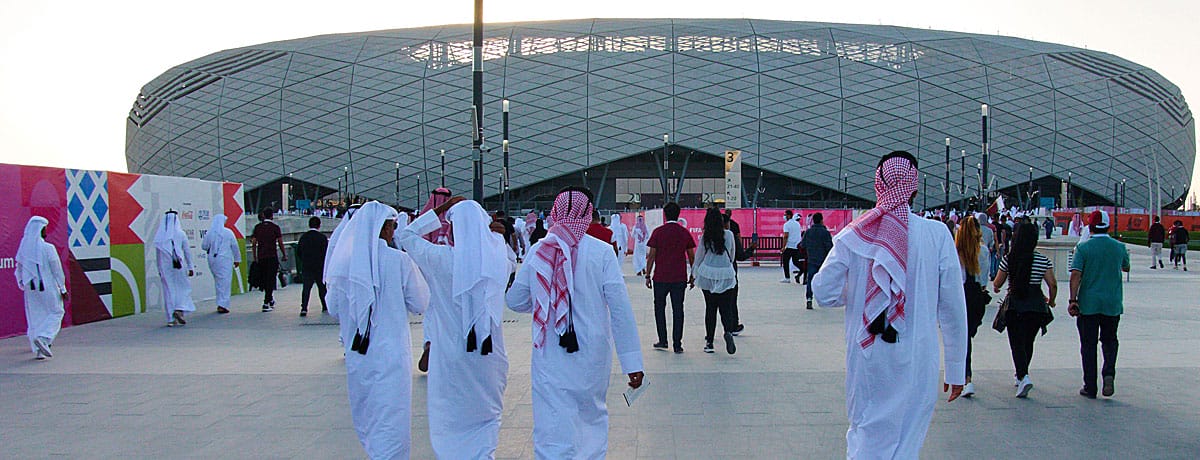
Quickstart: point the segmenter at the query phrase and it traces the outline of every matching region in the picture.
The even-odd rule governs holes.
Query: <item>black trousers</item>
[[[309,303],[311,289],[315,283],[318,288],[318,293],[323,311],[327,310],[326,299],[327,288],[322,278],[322,272],[312,273],[306,271],[302,273],[303,285],[301,303],[302,310],[306,311]]]
[[[671,283],[653,282],[654,307],[658,338],[658,343],[667,343],[666,316],[666,300],[669,293],[672,306],[672,321],[673,329],[672,337],[674,345],[681,345],[683,333],[684,315],[684,294],[687,286],[687,282],[677,282]]]
[[[1117,333],[1120,316],[1095,315],[1081,315],[1077,317],[1077,328],[1080,335],[1082,364],[1084,377],[1084,388],[1095,393],[1097,386],[1097,340],[1101,344],[1104,360],[1101,376],[1115,376],[1115,367],[1118,349]]]
[[[279,258],[264,258],[257,261],[260,266],[259,273],[260,277],[259,281],[260,285],[264,291],[264,298],[263,303],[266,304],[273,301],[273,292],[276,287],[276,280],[279,270]]]
[[[815,275],[820,269],[820,265],[812,263],[807,263],[805,280],[806,290],[806,299],[810,301],[813,297],[813,294],[811,286],[812,280]]]
[[[973,339],[977,333],[980,324],[968,319],[967,325],[968,329],[967,351],[965,365],[965,376],[969,379],[972,375],[972,369],[971,365],[972,361],[972,353],[973,347],[972,345]]]
[[[1006,325],[1015,372],[1016,379],[1023,379],[1027,374],[1034,350],[1034,342],[1040,329],[1039,319],[1036,315],[1024,314],[1020,312],[1008,311],[1006,318]]]
[[[785,279],[791,279],[791,272],[790,268],[793,263],[798,267],[800,267],[799,252],[797,248],[785,248],[781,253],[781,263],[783,270]]]
[[[705,320],[706,334],[705,339],[707,343],[713,341],[718,312],[720,315],[724,332],[731,332],[737,325],[736,318],[733,316],[735,292],[733,288],[720,293],[713,293],[706,290],[702,290],[705,301]]]

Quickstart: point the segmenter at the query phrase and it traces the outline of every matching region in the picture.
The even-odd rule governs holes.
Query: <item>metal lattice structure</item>
[[[512,101],[512,185],[514,189],[662,147],[662,134],[669,134],[671,143],[713,154],[738,148],[749,165],[873,201],[872,170],[879,155],[898,148],[915,152],[935,188],[945,172],[944,138],[951,137],[953,172],[957,178],[960,148],[967,150],[970,177],[981,155],[980,103],[991,106],[991,171],[998,189],[1027,181],[1031,166],[1035,179],[1072,178],[1074,185],[1097,196],[1110,197],[1113,183],[1127,178],[1130,206],[1149,204],[1148,176],[1160,175],[1163,195],[1186,196],[1195,155],[1195,121],[1178,88],[1153,70],[1110,54],[1024,39],[894,27],[757,20],[597,19],[488,25],[484,49],[486,147],[499,146],[500,100]],[[470,115],[471,37],[469,24],[300,38],[218,52],[173,68],[144,86],[128,117],[126,154],[130,171],[243,182],[248,189],[287,176],[332,188],[346,175],[353,193],[392,202],[398,167],[404,202],[413,197],[418,173],[423,190],[440,185],[439,149],[447,150],[447,185],[458,192],[470,189]],[[496,196],[500,165],[499,148],[484,156],[489,196]]]

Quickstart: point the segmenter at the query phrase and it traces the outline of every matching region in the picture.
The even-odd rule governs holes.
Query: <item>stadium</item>
[[[1188,193],[1196,148],[1194,119],[1178,87],[1151,69],[1110,54],[1020,38],[884,26],[736,19],[592,19],[486,25],[484,48],[485,200],[495,207],[502,195],[501,106],[510,101],[510,208],[544,207],[561,185],[585,183],[597,191],[601,209],[652,207],[669,198],[693,205],[725,198],[724,152],[741,151],[743,206],[869,206],[874,200],[872,169],[881,154],[902,148],[917,155],[923,175],[918,207],[936,207],[978,196],[985,168],[990,189],[1014,198],[1052,198],[1056,205],[1152,205],[1151,189],[1162,195],[1162,207],[1177,207]],[[308,37],[222,51],[171,68],[142,88],[127,118],[126,162],[131,172],[243,182],[249,209],[279,202],[283,183],[289,185],[288,203],[353,195],[417,208],[431,188],[443,185],[469,196],[472,174],[470,124],[472,49],[470,24]],[[989,105],[989,161],[983,166],[981,104]]]

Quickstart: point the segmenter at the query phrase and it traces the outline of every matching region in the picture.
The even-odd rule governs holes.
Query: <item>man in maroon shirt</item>
[[[611,241],[613,233],[614,232],[603,225],[601,216],[598,211],[593,210],[592,221],[587,229],[585,233],[613,246],[615,254],[617,251],[617,246]]]
[[[258,284],[264,291],[264,297],[262,311],[267,312],[273,311],[275,303],[272,295],[276,285],[275,278],[279,270],[280,260],[276,252],[277,247],[283,261],[288,261],[282,240],[281,229],[272,221],[273,213],[270,209],[264,209],[260,214],[260,222],[254,228],[251,235],[251,240],[256,262],[258,266]]]
[[[654,230],[647,244],[648,248],[646,271],[646,287],[653,289],[655,315],[658,337],[658,341],[652,346],[656,349],[666,349],[666,296],[670,295],[672,305],[673,327],[672,334],[674,353],[683,353],[682,341],[684,318],[683,299],[687,284],[688,274],[687,267],[691,265],[694,258],[696,244],[687,229],[679,224],[680,206],[672,202],[666,204],[663,210],[665,223]]]

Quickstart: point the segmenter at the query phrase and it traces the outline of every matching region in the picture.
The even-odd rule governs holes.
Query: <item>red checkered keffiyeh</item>
[[[533,348],[541,348],[545,346],[548,326],[552,324],[555,335],[562,335],[567,330],[574,265],[575,250],[591,221],[593,207],[585,194],[579,191],[566,191],[557,196],[550,214],[554,224],[548,231],[547,236],[540,241],[533,257],[529,261],[537,282],[531,286],[533,305]]]
[[[877,195],[877,205],[847,226],[850,231],[842,241],[846,248],[870,261],[862,323],[856,338],[862,348],[866,349],[875,342],[876,336],[867,331],[869,324],[883,312],[887,311],[886,319],[899,333],[905,330],[905,305],[906,267],[908,251],[908,227],[910,211],[909,201],[918,185],[918,170],[906,157],[893,157],[886,160],[876,171],[874,184]]]

